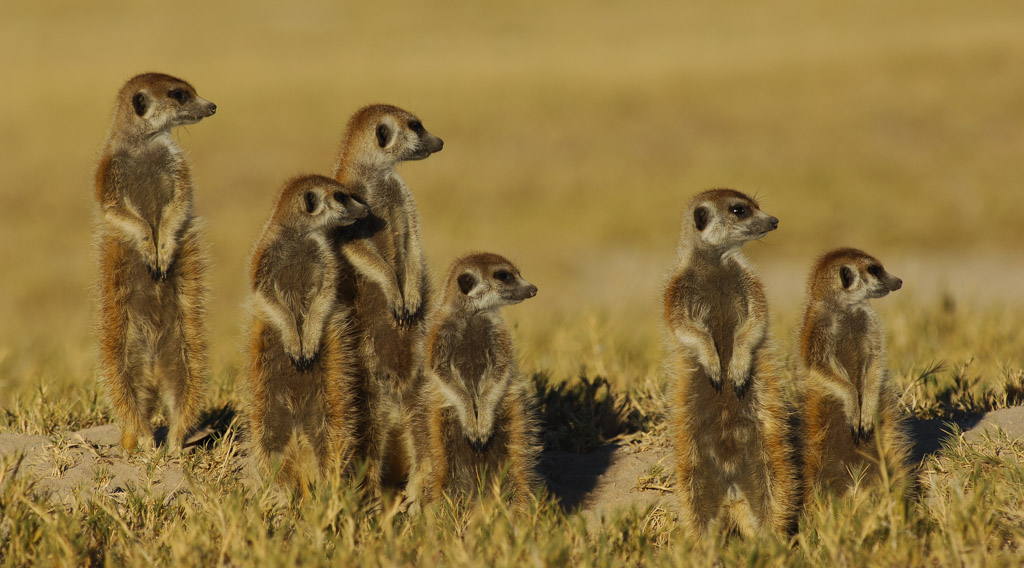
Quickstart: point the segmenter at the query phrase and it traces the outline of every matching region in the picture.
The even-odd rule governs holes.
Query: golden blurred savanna
[[[495,251],[513,258],[541,294],[511,310],[524,369],[568,377],[584,366],[621,384],[656,371],[661,349],[660,289],[675,256],[682,206],[693,193],[712,187],[732,187],[758,195],[765,210],[781,219],[780,230],[746,248],[765,278],[783,346],[798,316],[806,274],[816,253],[844,244],[868,249],[907,282],[903,291],[880,302],[884,316],[914,305],[980,306],[1021,314],[1024,271],[1024,4],[1012,1],[780,2],[763,3],[562,1],[456,2],[74,2],[5,2],[0,23],[0,94],[0,406],[13,393],[43,381],[74,387],[93,383],[93,172],[119,86],[136,72],[161,71],[185,78],[220,108],[214,117],[175,133],[192,157],[197,213],[206,220],[213,255],[211,345],[216,380],[229,385],[238,364],[240,310],[246,294],[248,250],[285,178],[301,172],[330,173],[345,121],[363,103],[388,102],[413,110],[446,144],[443,152],[425,161],[400,168],[419,203],[426,252],[436,280],[455,256],[470,250]]]

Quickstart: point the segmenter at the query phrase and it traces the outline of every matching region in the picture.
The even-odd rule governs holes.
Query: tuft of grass
[[[553,384],[547,375],[539,373],[533,375],[532,379],[536,387],[540,404],[544,445],[545,449],[560,449],[577,453],[587,453],[599,445],[610,441],[621,435],[637,432],[645,427],[647,419],[637,408],[631,408],[629,395],[614,394],[608,380],[602,377],[589,378],[581,374],[576,381],[566,381]]]

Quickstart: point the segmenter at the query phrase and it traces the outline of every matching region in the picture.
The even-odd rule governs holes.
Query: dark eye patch
[[[709,213],[706,207],[701,206],[694,210],[694,221],[697,231],[702,231],[707,225],[709,221]]]
[[[147,96],[144,93],[140,92],[133,95],[132,103],[135,113],[139,116],[143,116],[149,107],[149,101]]]
[[[179,88],[171,90],[168,94],[169,97],[182,104],[190,100],[191,96],[187,90]]]
[[[476,278],[471,273],[463,273],[458,277],[457,282],[461,291],[464,295],[468,295],[471,290],[476,286],[477,282]]]
[[[879,265],[875,264],[868,267],[867,272],[876,278],[880,278],[883,272],[883,268]]]
[[[345,192],[341,191],[335,191],[333,195],[334,199],[338,202],[343,204],[348,201],[349,197]]]
[[[386,146],[390,138],[390,130],[388,126],[384,124],[379,124],[376,130],[376,134],[378,145],[382,148]]]
[[[413,120],[408,123],[409,128],[418,134],[422,134],[425,130],[421,122],[417,120]]]
[[[752,212],[750,208],[744,205],[740,204],[734,204],[728,210],[739,218],[744,218],[750,215]]]
[[[504,283],[508,283],[514,280],[514,276],[508,270],[500,269],[495,272],[493,276],[498,280]]]
[[[307,213],[312,214],[316,208],[318,201],[317,195],[313,191],[309,191],[304,194],[305,205]]]
[[[854,277],[854,272],[851,268],[847,266],[843,266],[840,270],[840,275],[841,281],[843,288],[850,288],[853,283]]]

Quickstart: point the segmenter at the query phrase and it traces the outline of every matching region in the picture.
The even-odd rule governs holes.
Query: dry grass
[[[361,104],[382,100],[409,107],[446,141],[444,153],[402,169],[419,202],[427,255],[435,275],[467,249],[491,250],[513,257],[541,294],[511,311],[524,372],[544,378],[547,420],[567,420],[549,431],[548,445],[584,450],[624,430],[639,429],[646,444],[663,436],[659,287],[673,259],[682,204],[699,189],[726,185],[757,193],[782,229],[748,251],[766,276],[779,346],[790,352],[807,270],[815,254],[834,245],[857,245],[879,256],[908,285],[877,304],[889,331],[890,367],[904,388],[907,411],[919,417],[951,417],[1022,402],[1021,294],[1024,193],[1024,39],[1019,2],[869,1],[840,5],[785,1],[731,8],[715,2],[397,3],[355,6],[319,1],[296,7],[261,1],[239,6],[188,1],[169,4],[45,2],[6,6],[0,24],[1,74],[0,141],[0,431],[44,434],[59,444],[67,432],[110,421],[94,374],[91,285],[96,276],[91,247],[92,173],[118,86],[137,71],[158,70],[183,76],[220,107],[217,116],[177,134],[193,158],[198,213],[206,218],[213,251],[212,408],[233,402],[246,257],[276,190],[294,172],[328,172],[345,119]],[[170,501],[141,491],[119,498],[80,495],[59,506],[44,499],[10,456],[0,462],[0,564],[319,563],[382,565],[425,563],[441,558],[451,565],[573,565],[741,564],[1014,565],[1020,561],[1024,447],[997,439],[975,447],[955,442],[925,464],[921,497],[904,507],[864,492],[808,513],[796,552],[770,540],[713,545],[710,555],[684,539],[666,510],[634,511],[596,525],[544,503],[522,521],[495,504],[469,509],[443,508],[421,523],[393,514],[369,515],[346,486],[326,487],[301,507],[275,501],[266,488],[239,487],[232,462],[239,449],[231,439],[187,458],[190,490]]]

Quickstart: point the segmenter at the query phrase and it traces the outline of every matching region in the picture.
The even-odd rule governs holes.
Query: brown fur
[[[482,253],[465,256],[455,261],[450,269],[444,300],[432,322],[427,345],[428,380],[423,387],[419,421],[418,454],[423,457],[409,483],[409,498],[432,501],[447,493],[454,497],[473,497],[481,485],[497,482],[500,473],[505,475],[504,494],[509,497],[517,510],[524,511],[538,484],[535,468],[539,452],[537,424],[533,399],[527,381],[517,374],[512,336],[497,309],[534,296],[538,289],[522,278],[517,268],[505,258],[495,254]]]
[[[897,405],[897,395],[889,382],[885,365],[883,329],[867,299],[883,296],[902,286],[902,281],[886,272],[879,261],[862,251],[847,248],[834,250],[819,258],[809,276],[808,301],[801,333],[799,371],[803,396],[803,418],[805,498],[810,500],[819,488],[842,493],[862,476],[867,479],[877,478],[884,463],[886,474],[895,485],[910,480],[909,441]]]
[[[735,190],[712,190],[695,196],[689,204],[683,226],[678,263],[665,292],[664,315],[671,336],[672,372],[675,384],[671,429],[676,458],[683,524],[690,534],[702,538],[713,524],[748,535],[767,527],[781,533],[791,529],[796,479],[788,437],[785,400],[768,335],[768,312],[763,287],[739,250],[744,242],[761,237],[777,225],[777,220],[761,212],[754,200]],[[739,207],[740,216],[730,210]]]
[[[100,375],[122,427],[121,446],[132,451],[139,442],[152,443],[152,417],[161,396],[166,403],[170,425],[167,441],[171,449],[179,449],[199,416],[207,372],[205,317],[207,256],[201,235],[201,225],[192,213],[193,191],[189,163],[169,134],[172,127],[194,123],[214,113],[217,106],[199,97],[191,85],[168,75],[149,73],[131,78],[119,92],[113,120],[96,174],[96,197],[101,210],[98,243],[101,271],[99,290]]]
[[[371,208],[370,217],[336,234],[343,254],[339,286],[339,302],[352,308],[359,345],[362,405],[362,453],[368,461],[367,484],[370,494],[379,494],[384,480],[399,482],[415,459],[413,444],[408,434],[412,410],[423,372],[423,345],[426,333],[423,316],[430,308],[429,281],[422,250],[418,214],[413,196],[394,168],[401,161],[423,159],[442,148],[444,142],[424,129],[416,116],[391,105],[368,105],[354,114],[348,124],[335,170],[335,177]]]
[[[251,331],[248,362],[243,374],[252,452],[257,465],[270,470],[279,461],[284,482],[304,492],[315,478],[333,476],[346,464],[353,450],[355,394],[352,335],[348,310],[335,307],[338,252],[327,236],[336,227],[353,223],[368,213],[363,205],[352,199],[338,182],[322,176],[302,176],[289,181],[280,194],[271,216],[253,250],[251,275],[253,291]]]

